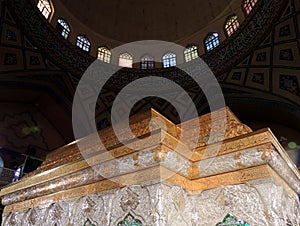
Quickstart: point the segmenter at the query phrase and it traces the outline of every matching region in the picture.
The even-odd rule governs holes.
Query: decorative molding
[[[246,131],[245,134],[236,131],[242,125],[232,114],[227,122],[231,135],[223,142],[211,144],[199,148],[193,156],[187,146],[175,147],[181,142],[177,140],[177,131],[172,123],[158,114],[154,109],[145,114],[135,115],[130,121],[134,127],[134,132],[140,136],[146,136],[150,131],[144,129],[143,125],[147,125],[152,117],[160,117],[167,125],[167,131],[159,129],[160,125],[153,125],[153,129],[159,132],[152,132],[159,139],[151,139],[146,144],[132,143],[136,150],[132,150],[115,142],[115,138],[111,136],[111,127],[101,132],[106,135],[106,142],[111,145],[110,151],[98,154],[94,152],[98,148],[93,140],[94,136],[90,137],[86,151],[93,150],[93,155],[89,160],[70,159],[69,153],[79,153],[75,143],[65,147],[66,151],[56,156],[52,153],[43,166],[33,174],[23,179],[19,182],[1,190],[2,204],[7,206],[30,205],[34,199],[37,206],[48,200],[52,201],[84,194],[83,190],[89,194],[114,187],[122,187],[125,182],[131,184],[148,182],[154,180],[163,179],[192,191],[204,190],[225,185],[243,182],[266,177],[273,177],[274,173],[283,178],[296,191],[300,191],[297,182],[300,178],[299,174],[272,133],[267,129],[255,132],[251,132],[242,128],[241,131]],[[123,200],[123,209],[129,202],[131,210],[137,206],[137,197],[131,192],[128,197]],[[217,162],[219,158],[223,158],[223,162],[227,162],[227,167],[220,169],[212,164],[202,163],[211,158]],[[196,119],[201,122],[205,122],[204,127],[210,127],[209,114]],[[62,167],[50,164],[58,158],[64,159]],[[222,120],[222,111],[229,109],[224,109],[213,113]],[[194,128],[193,119],[188,126],[189,130]],[[277,172],[271,173],[267,169],[271,167]],[[112,182],[104,178],[114,178],[114,182]],[[263,170],[255,170],[265,166]],[[200,132],[200,137],[206,135]],[[92,164],[93,168],[89,167],[88,163]],[[154,148],[155,144],[160,146]],[[209,153],[204,155],[203,151]],[[103,172],[101,174],[94,172]],[[215,151],[216,147],[219,152]]]
[[[263,130],[226,140],[221,144],[214,144],[207,146],[207,151],[202,148],[192,156],[185,153],[186,148],[180,149],[172,155],[174,147],[167,148],[164,144],[171,144],[168,141],[162,140],[160,147],[148,152],[143,151],[146,156],[152,156],[152,159],[148,159],[147,162],[143,161],[143,154],[122,146],[112,149],[109,153],[99,154],[92,157],[93,165],[91,169],[85,160],[70,162],[68,164],[41,172],[28,178],[24,178],[19,182],[1,190],[0,195],[4,196],[1,201],[5,205],[29,199],[34,198],[40,195],[47,195],[52,192],[60,191],[62,188],[68,189],[104,180],[104,175],[106,178],[117,177],[125,173],[131,174],[139,170],[144,170],[158,164],[166,167],[175,172],[181,167],[179,172],[181,177],[192,180],[199,179],[199,175],[204,176],[209,176],[213,174],[221,174],[225,172],[220,169],[214,171],[212,163],[205,161],[209,158],[218,158],[223,156],[224,162],[232,162],[234,168],[224,170],[230,171],[242,169],[263,164],[268,164],[272,166],[280,176],[286,180],[295,190],[300,191],[300,188],[296,181],[300,178],[299,174],[291,161],[280,147],[273,135],[269,130]],[[119,168],[123,161],[130,162],[133,158],[132,167],[121,173]],[[93,170],[102,169],[106,166],[114,166],[109,169],[108,174],[94,175]],[[244,155],[252,159],[249,164],[239,159]],[[218,153],[212,156],[208,155],[198,154],[204,151],[208,153],[216,153],[215,148],[220,149]],[[167,159],[161,153],[169,153]],[[173,158],[177,159],[177,164],[171,164],[174,161]],[[158,158],[156,158],[156,150],[160,153]],[[167,135],[159,135],[167,140]],[[279,156],[273,146],[281,153]],[[146,149],[153,146],[153,144],[149,144]],[[188,161],[193,159],[193,165]],[[212,169],[215,173],[209,173]],[[194,173],[196,169],[199,173]]]
[[[44,207],[62,201],[66,201],[70,199],[87,196],[88,195],[123,187],[122,181],[126,182],[127,186],[137,184],[150,183],[148,182],[159,180],[165,177],[166,181],[174,185],[179,186],[192,192],[207,190],[224,186],[234,185],[261,179],[273,178],[276,174],[269,165],[262,165],[254,167],[232,172],[216,175],[195,180],[190,180],[178,174],[175,174],[164,167],[158,166],[141,171],[129,174],[126,174],[116,179],[122,183],[117,183],[106,179],[90,184],[70,189],[65,190],[47,195],[19,202],[5,206],[4,210],[4,214],[21,211],[35,207]],[[292,197],[296,197],[294,192]],[[292,191],[290,188],[288,192]]]

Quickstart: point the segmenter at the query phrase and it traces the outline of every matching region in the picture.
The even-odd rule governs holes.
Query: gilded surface
[[[3,206],[33,198],[76,187],[102,180],[103,177],[108,178],[115,177],[121,174],[134,172],[159,164],[172,171],[190,179],[195,179],[224,173],[269,163],[296,191],[300,190],[296,177],[291,177],[292,174],[285,165],[283,160],[275,151],[272,145],[267,144],[237,152],[231,153],[224,155],[218,156],[212,159],[207,159],[194,163],[189,162],[182,156],[168,148],[163,146],[158,147],[154,149],[146,149],[137,153],[130,154],[117,159],[113,159],[94,166],[94,168],[89,168],[69,174],[65,176],[42,183],[38,186],[32,186],[5,196],[2,199]],[[274,154],[265,159],[262,157],[266,151]],[[235,156],[239,156],[238,160]]]
[[[17,196],[11,196],[11,200],[5,200],[5,202],[11,201],[11,203],[6,203],[5,212],[9,212],[23,210],[23,209],[57,202],[62,200],[66,200],[75,197],[83,196],[97,192],[118,187],[123,187],[122,183],[131,184],[135,184],[144,183],[148,181],[152,181],[164,179],[172,184],[180,186],[190,191],[198,191],[206,190],[222,186],[232,185],[254,180],[270,177],[274,175],[270,167],[266,165],[262,165],[237,171],[221,174],[203,178],[191,180],[178,174],[175,174],[171,171],[163,167],[157,166],[146,170],[120,176],[115,179],[119,183],[112,182],[106,179],[95,183],[56,192],[54,189],[50,195],[35,194],[39,197],[31,197],[32,199],[20,202],[17,201],[21,198]]]
[[[251,130],[245,125],[240,122],[228,108],[226,108],[215,112],[202,116],[195,120],[199,120],[200,128],[199,146],[204,146],[208,144],[208,137],[211,131],[215,135],[213,139],[209,142],[211,143],[221,141],[222,135],[221,133],[220,135],[221,125],[227,122],[225,135],[225,139],[234,137],[251,132]],[[133,133],[138,137],[145,135],[152,131],[163,128],[169,134],[175,138],[179,137],[181,124],[177,126],[154,110],[152,108],[150,111],[135,115],[130,118],[130,126]],[[82,159],[81,154],[77,147],[76,142],[58,149],[48,156],[46,160],[35,172],[31,173],[28,177],[58,166]],[[107,128],[100,131],[98,134],[105,146],[109,149],[120,144],[123,140],[118,140],[112,128]],[[92,149],[92,153],[96,154],[102,150],[98,150],[95,141],[91,135],[91,139],[88,137],[83,139],[88,140],[86,150],[88,153]],[[193,119],[184,124],[190,129],[189,132],[192,136],[195,124]],[[211,116],[212,114],[217,121],[216,125],[220,125],[220,128],[211,128]],[[159,123],[159,119],[154,122],[156,123],[150,123],[151,119],[158,117],[162,123]],[[226,118],[223,118],[225,114]]]
[[[130,119],[130,125],[134,134],[141,138],[150,136],[150,132],[153,139],[147,139],[145,143],[138,140],[120,140],[132,146],[130,148],[119,142],[113,133],[111,127],[99,132],[99,136],[103,139],[109,151],[99,150],[92,135],[86,138],[88,142],[84,152],[90,156],[89,165],[81,156],[75,143],[61,148],[51,154],[39,169],[19,182],[1,190],[0,195],[5,206],[6,222],[17,222],[18,214],[25,213],[26,225],[35,225],[39,221],[35,218],[43,208],[49,217],[56,218],[62,225],[67,219],[60,218],[64,204],[72,213],[80,210],[76,206],[67,206],[75,199],[84,200],[85,205],[80,216],[89,216],[93,222],[104,222],[105,224],[113,220],[106,217],[99,221],[92,219],[92,209],[97,207],[97,202],[91,198],[104,191],[108,194],[113,189],[120,191],[125,187],[162,182],[169,184],[184,190],[174,196],[174,207],[183,212],[188,208],[186,192],[201,194],[205,191],[222,187],[228,187],[259,180],[273,180],[290,196],[295,198],[295,191],[300,192],[299,174],[274,136],[268,129],[253,132],[239,121],[228,109],[223,109],[213,113],[219,125],[224,122],[224,115],[222,111],[226,111],[227,128],[225,134],[225,140],[221,140],[220,125],[211,129],[211,115],[209,114],[188,122],[186,127],[191,135],[196,134],[195,127],[195,120],[198,120],[201,124],[198,146],[193,152],[187,145],[188,141],[181,141],[177,139],[181,132],[180,125],[176,126],[171,122],[153,110],[145,114],[135,116]],[[123,212],[136,211],[142,203],[144,195],[131,189],[127,189],[126,194],[119,201],[119,205]],[[165,217],[169,214],[174,214],[174,209],[167,213],[161,212]],[[276,213],[268,212],[265,217],[269,218]],[[172,225],[179,223],[175,219],[171,218]],[[151,121],[151,117],[157,117],[161,120]],[[153,189],[151,195],[157,194],[158,190]],[[122,220],[122,216],[114,216],[118,218],[118,222]],[[212,131],[213,136],[208,139],[208,135]],[[219,199],[226,204],[225,197]],[[74,225],[73,220],[67,224]],[[165,193],[161,198],[168,197]],[[201,197],[196,195],[194,199]],[[299,208],[296,203],[295,209]]]

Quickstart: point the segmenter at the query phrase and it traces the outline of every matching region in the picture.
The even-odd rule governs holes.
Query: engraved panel
[[[57,203],[57,204],[4,215],[2,226],[21,225],[26,225],[30,226],[37,225],[77,225],[84,225],[89,218],[91,224],[100,225],[117,225],[125,220],[130,220],[135,219],[138,224],[145,225],[153,225],[164,226],[169,225],[200,226],[215,225],[223,221],[224,217],[229,213],[251,225],[278,226],[286,225],[288,221],[295,225],[299,225],[300,221],[299,202],[297,198],[291,196],[279,185],[268,179],[253,181],[246,184],[227,186],[196,193],[190,193],[179,187],[170,185],[168,183],[162,184],[157,183],[151,184],[145,184],[126,187]],[[139,202],[123,200],[134,200],[137,198]],[[127,208],[121,207],[122,202]]]

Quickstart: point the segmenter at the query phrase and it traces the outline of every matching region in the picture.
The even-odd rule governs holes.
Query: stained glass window
[[[163,57],[162,59],[163,61],[163,67],[166,68],[174,66],[176,66],[176,54],[171,52],[168,52],[170,53],[166,53]]]
[[[152,57],[148,55],[144,55],[141,59],[140,65],[141,69],[154,69],[155,67],[155,65],[153,57]]]
[[[79,35],[78,37],[77,35],[77,40],[76,44],[77,46],[85,51],[89,52],[90,48],[90,42],[87,37],[83,35]]]
[[[133,57],[128,53],[122,53],[119,57],[119,66],[121,67],[125,67],[132,68],[133,62]]]
[[[254,7],[257,2],[257,0],[245,0],[243,5],[245,10],[247,14],[251,14],[250,13]]]
[[[207,51],[210,51],[216,47],[220,44],[219,37],[219,36],[217,32],[215,32],[209,35],[208,36],[205,41],[205,46]]]
[[[99,47],[98,50],[98,56],[97,56],[99,60],[103,61],[107,63],[110,63],[111,59],[111,51],[106,47]]]
[[[119,226],[142,226],[142,224],[140,220],[136,219],[130,214],[128,214],[123,221],[120,222],[116,225]]]
[[[48,19],[49,19],[49,18],[52,13],[51,2],[50,4],[49,0],[39,0],[37,6],[40,11],[45,18]]]
[[[229,17],[226,22],[225,27],[226,32],[228,36],[230,36],[239,28],[239,24],[238,19],[236,15],[232,15],[234,16]]]
[[[229,214],[227,214],[227,215],[222,222],[219,223],[215,226],[250,226],[249,224],[244,221],[240,220],[238,220],[233,216]]]
[[[192,46],[189,46],[185,49],[184,53],[186,63],[187,62],[188,62],[194,59],[198,58],[198,50],[197,46],[194,45],[190,45]]]
[[[57,22],[57,26],[56,28],[59,33],[66,39],[68,39],[70,31],[70,28],[67,22],[64,20],[60,18],[60,20],[59,18]]]

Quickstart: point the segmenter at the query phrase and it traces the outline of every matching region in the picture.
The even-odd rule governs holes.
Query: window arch
[[[174,66],[176,66],[177,62],[176,64],[176,54],[172,52],[170,52],[166,53],[165,55],[163,55],[162,59],[163,63],[163,67],[166,68]]]
[[[243,6],[247,14],[251,14],[250,13],[256,4],[257,2],[257,0],[244,0]]]
[[[66,39],[68,39],[70,31],[71,31],[69,26],[67,22],[63,19],[59,18],[57,22],[56,30],[57,28],[57,30],[62,36],[63,37]]]
[[[141,57],[140,64],[141,69],[154,69],[155,67],[154,58],[152,56],[148,55],[145,55]]]
[[[218,47],[220,43],[219,38],[219,34],[216,32],[209,34],[205,40],[205,45],[206,51],[210,51],[217,47],[217,45]]]
[[[50,15],[51,16],[53,12],[52,3],[48,0],[39,0],[37,6],[40,11],[42,14],[46,19],[50,19]]]
[[[184,53],[185,61],[188,62],[194,59],[198,58],[199,54],[198,53],[198,47],[195,45],[190,45],[192,46],[188,46],[184,51]]]
[[[87,52],[89,52],[90,48],[90,44],[91,45],[89,40],[88,39],[85,35],[80,35],[76,37],[78,38],[77,39],[76,46],[82,49]]]
[[[225,29],[228,36],[230,36],[239,28],[239,24],[238,19],[236,15],[232,15],[234,16],[231,16],[226,20]]]
[[[125,52],[125,53],[120,54],[119,59],[119,66],[121,67],[125,67],[132,68],[133,64],[133,58],[130,54]]]
[[[106,47],[99,47],[98,50],[97,58],[102,61],[107,62],[105,63],[110,63],[111,59],[111,51]]]

